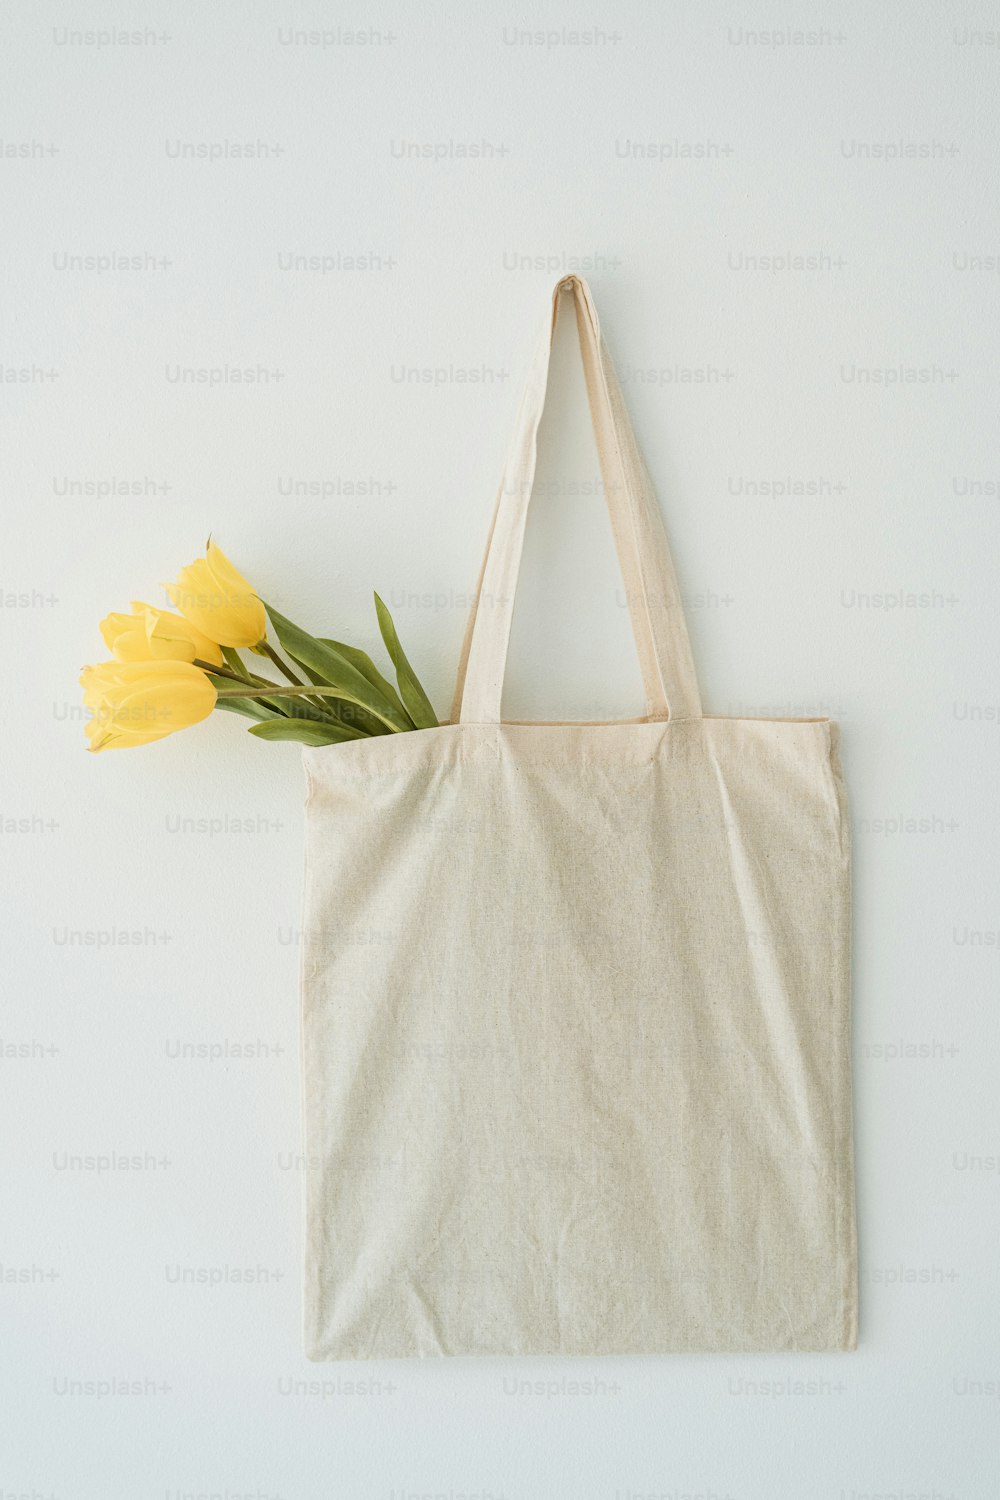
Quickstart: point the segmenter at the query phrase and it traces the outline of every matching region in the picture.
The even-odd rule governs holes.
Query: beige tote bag
[[[849,833],[835,727],[829,720],[704,717],[676,581],[657,508],[584,281],[561,281],[523,400],[465,644],[452,722],[439,728],[307,749],[307,859],[302,1021],[307,1175],[305,1346],[312,1360],[475,1354],[595,1355],[679,1351],[843,1350],[855,1347],[857,1298],[849,1028]],[[555,319],[562,301],[573,300],[604,481],[646,689],[645,717],[609,723],[512,723],[501,720],[501,690]]]

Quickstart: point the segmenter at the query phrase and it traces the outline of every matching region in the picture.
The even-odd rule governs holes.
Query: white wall
[[[746,1500],[918,1495],[993,1498],[998,1417],[997,816],[997,305],[997,40],[987,5],[652,4],[497,6],[149,3],[19,3],[0,15],[6,311],[0,363],[34,378],[4,384],[4,905],[8,929],[2,1057],[2,1494],[108,1498],[203,1492],[291,1497],[704,1495]],[[863,1309],[861,1350],[842,1358],[685,1358],[309,1367],[299,1350],[299,1148],[296,997],[303,784],[296,749],[255,744],[229,716],[139,754],[86,756],[78,705],[78,665],[104,656],[96,623],[197,556],[210,529],[264,594],[315,630],[373,644],[372,587],[383,592],[443,712],[522,374],[555,278],[580,255],[596,261],[588,273],[670,529],[709,712],[831,713],[840,721],[856,831],[856,1082]],[[639,712],[639,683],[601,502],[567,493],[597,471],[568,341],[562,339],[512,654],[509,716],[615,716]],[[217,388],[174,384],[174,366],[281,371],[281,381]],[[177,158],[177,143],[264,142],[269,155],[217,162]],[[256,1285],[178,1286],[175,1268],[265,1268]],[[375,270],[282,270],[283,256],[376,256]],[[398,380],[400,366],[494,371],[493,384]],[[177,1061],[175,1043],[264,1046],[253,1059]],[[367,45],[284,44],[285,30],[364,29]],[[139,1155],[141,1171],[62,1170],[67,1154]],[[368,1394],[284,1395],[290,1380],[374,1381]],[[401,142],[456,150],[486,141],[485,159],[400,160]],[[139,256],[140,270],[65,270],[63,257]],[[66,40],[117,23],[136,28],[140,46]],[[747,270],[746,257],[818,256],[819,269]],[[176,832],[177,820],[248,819],[252,832]],[[814,38],[767,46],[745,32],[795,23]],[[142,1395],[73,1394],[73,1382],[138,1381]],[[927,371],[915,383],[859,383],[852,372]],[[138,495],[66,492],[113,478],[139,482]],[[282,495],[288,477],[327,485],[317,497]],[[547,1395],[509,1394],[524,1379],[555,1383]],[[626,142],[653,145],[662,159],[625,159]],[[110,932],[143,934],[138,946],[96,945]],[[790,479],[795,493],[755,494],[750,487]]]

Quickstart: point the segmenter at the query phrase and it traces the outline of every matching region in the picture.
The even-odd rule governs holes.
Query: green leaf
[[[344,724],[355,727],[360,734],[374,736],[392,733],[391,728],[386,722],[352,700],[334,698],[324,695],[323,700],[327,718],[332,716]],[[288,655],[304,674],[311,684],[321,687],[331,686],[325,677],[307,664],[301,661],[286,647]],[[397,706],[400,714],[406,713],[394,690],[390,689],[391,695],[390,701]],[[335,644],[318,639],[320,644],[333,646]]]
[[[217,699],[216,708],[223,711],[232,712],[263,722],[268,721],[289,722],[282,714],[263,703],[253,699],[238,697]]]
[[[317,715],[303,697],[284,701],[302,705],[301,709],[291,709],[287,711],[294,716],[298,711],[305,717],[320,717],[328,722],[331,716],[346,728],[353,729],[359,737],[384,735],[393,732],[386,722],[368,710],[360,706],[352,699],[342,699],[325,692],[320,696],[325,712]],[[323,688],[328,686],[323,679],[292,657],[316,686]]]
[[[323,701],[327,708],[345,727],[353,728],[362,736],[375,737],[393,732],[385,722],[374,714],[350,700],[343,700],[323,695]]]
[[[274,719],[253,725],[248,732],[255,737],[269,741],[293,741],[313,746],[319,746],[344,742],[357,737],[342,733],[333,723],[323,724],[306,720]]]
[[[389,611],[376,592],[374,596],[380,630],[388,652],[396,671],[400,694],[410,717],[418,729],[437,727],[439,722],[430,701],[415,674],[403,650]]]
[[[267,613],[283,647],[308,672],[319,676],[321,685],[333,687],[346,702],[358,705],[372,714],[394,731],[403,731],[411,729],[411,723],[353,664],[333,648],[305,632],[265,602]]]
[[[312,701],[308,701],[303,697],[278,697],[268,701],[282,704],[285,716],[291,719],[307,720],[331,725],[330,712],[325,712]],[[335,700],[324,698],[323,703],[330,706],[331,713],[335,707]],[[340,727],[334,723],[333,728]],[[360,737],[361,731],[357,731]]]
[[[340,655],[360,672],[378,693],[409,721],[413,730],[417,726],[407,712],[402,699],[386,676],[382,676],[369,654],[358,646],[350,646],[343,640],[331,640],[326,636],[316,636],[320,643]]]
[[[328,646],[343,656],[389,701],[402,713],[406,713],[405,707],[394,686],[381,674],[370,656],[363,650],[329,638],[318,638],[321,643]]]

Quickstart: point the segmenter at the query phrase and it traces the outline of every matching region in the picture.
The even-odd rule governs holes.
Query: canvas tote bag
[[[704,716],[667,541],[584,281],[560,282],[518,418],[463,653],[452,722],[439,728],[304,750],[308,787],[302,1032],[306,1145],[305,1346],[312,1360],[471,1354],[616,1354],[665,1351],[842,1350],[855,1347],[857,1307],[849,1031],[849,839],[835,727],[828,719],[744,719]],[[501,720],[501,690],[555,319],[562,302],[574,302],[593,422],[645,686],[645,717],[609,723],[512,723]]]

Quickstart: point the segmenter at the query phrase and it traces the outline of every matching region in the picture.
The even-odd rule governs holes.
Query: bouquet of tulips
[[[255,720],[248,732],[263,740],[297,741],[314,746],[437,726],[436,715],[400,644],[390,613],[377,594],[374,598],[380,632],[395,672],[397,687],[392,685],[363,650],[332,639],[312,636],[264,602],[211,538],[204,557],[181,571],[175,583],[163,587],[177,613],[134,601],[131,614],[113,613],[101,621],[101,634],[114,659],[84,669],[80,680],[90,717],[86,727],[90,751],[141,746],[204,720],[216,707]],[[281,682],[252,669],[239,654],[242,649],[268,661],[281,675]],[[270,623],[280,651],[267,638]]]

